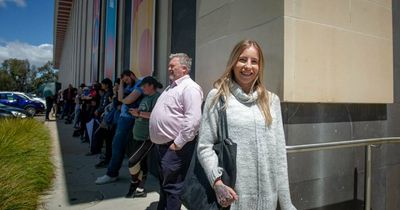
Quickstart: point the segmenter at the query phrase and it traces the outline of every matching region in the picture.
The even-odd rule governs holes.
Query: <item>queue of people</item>
[[[192,59],[184,53],[171,54],[169,58],[168,73],[170,84],[161,92],[162,84],[151,76],[140,79],[130,70],[124,71],[114,85],[110,79],[104,79],[100,85],[94,84],[88,89],[83,83],[74,95],[69,89],[65,94],[66,100],[62,117],[66,116],[76,129],[75,135],[80,135],[83,142],[90,141],[90,149],[87,155],[101,154],[104,145],[104,152],[95,168],[107,168],[104,175],[95,179],[95,184],[101,185],[117,181],[124,157],[128,157],[129,171],[131,178],[126,197],[146,197],[145,185],[150,163],[158,167],[160,187],[160,195],[157,210],[180,210],[182,205],[181,196],[184,191],[186,177],[194,153],[196,153],[221,208],[240,209],[276,209],[278,205],[283,209],[297,209],[292,205],[289,188],[285,142],[279,97],[264,87],[264,58],[261,48],[257,42],[252,40],[243,40],[233,48],[224,72],[214,83],[214,87],[208,94],[202,109],[203,92],[201,87],[190,78]],[[218,123],[220,110],[225,110],[227,118],[227,127],[231,140],[237,144],[236,167],[236,182],[234,187],[227,186],[221,178],[225,172],[220,166],[218,157],[213,147],[218,140]],[[149,154],[157,154],[153,161],[148,161]],[[87,124],[92,121],[96,126],[89,130]],[[219,103],[220,98],[226,103],[222,107]]]

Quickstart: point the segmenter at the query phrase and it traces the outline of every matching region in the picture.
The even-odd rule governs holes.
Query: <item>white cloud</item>
[[[0,7],[7,7],[7,3],[9,2],[14,3],[17,5],[15,6],[21,7],[25,7],[27,6],[26,1],[27,0],[0,0]]]
[[[53,44],[42,44],[37,46],[26,43],[19,42],[19,41],[8,42],[0,42],[0,64],[5,60],[10,58],[25,59],[29,60],[30,64],[39,67],[46,63],[47,61],[51,61],[53,58]]]

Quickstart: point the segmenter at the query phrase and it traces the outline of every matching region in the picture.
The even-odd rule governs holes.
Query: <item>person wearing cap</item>
[[[132,139],[132,129],[136,118],[129,113],[129,108],[138,108],[143,93],[140,87],[141,80],[137,78],[133,72],[129,70],[126,70],[122,72],[118,93],[118,100],[122,102],[121,111],[120,115],[118,119],[118,125],[112,143],[112,154],[110,162],[108,166],[106,174],[96,179],[95,184],[99,185],[114,182],[118,179],[119,173],[125,154],[125,152],[130,140]]]
[[[129,163],[129,170],[131,177],[131,181],[128,192],[126,196],[127,198],[132,197],[146,197],[146,193],[144,189],[145,182],[147,177],[148,170],[147,161],[147,155],[152,148],[154,144],[150,141],[149,134],[149,120],[152,110],[155,105],[160,94],[157,90],[163,87],[154,77],[149,76],[142,79],[141,86],[143,91],[144,97],[141,101],[139,107],[135,109],[130,109],[129,111],[135,118],[135,124],[133,130],[133,142],[130,150],[132,154],[130,154]]]
[[[185,53],[170,54],[170,59],[168,67],[168,72],[171,83],[163,92],[160,96],[152,112],[149,125],[151,141],[156,144],[155,149],[159,157],[160,181],[160,196],[157,210],[179,210],[181,206],[181,202],[180,197],[183,191],[184,181],[191,161],[195,146],[197,133],[200,125],[201,115],[201,108],[203,97],[203,93],[201,87],[191,79],[189,74],[191,69],[192,59]]]

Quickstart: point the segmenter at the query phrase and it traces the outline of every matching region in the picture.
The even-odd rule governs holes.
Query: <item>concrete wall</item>
[[[62,89],[66,88],[70,84],[76,87],[83,82],[87,84],[92,82],[90,78],[91,62],[92,30],[93,0],[88,0],[86,1],[74,1],[73,5],[71,9],[70,17],[63,50],[62,53],[59,71],[59,80],[62,84]]]
[[[391,103],[393,99],[393,77],[392,6],[390,1],[348,0],[331,1],[327,0],[314,0],[302,1],[288,0],[282,1],[264,0],[257,0],[250,2],[241,0],[225,1],[199,0],[197,4],[197,23],[196,56],[197,60],[208,61],[199,63],[196,67],[199,71],[196,76],[200,84],[208,91],[212,86],[213,79],[217,78],[224,69],[230,51],[238,41],[247,38],[255,39],[262,45],[266,60],[266,83],[270,90],[277,93],[285,102],[317,102],[340,103]]]
[[[287,145],[294,145],[378,137],[400,136],[398,126],[400,122],[399,91],[392,87],[399,87],[399,62],[393,59],[393,46],[399,48],[399,33],[392,35],[392,2],[388,0],[309,0],[295,1],[255,0],[250,2],[242,0],[197,0],[196,67],[196,80],[206,93],[212,88],[212,84],[223,72],[231,49],[239,41],[246,38],[255,39],[262,45],[266,61],[266,72],[265,77],[267,88],[278,94],[284,100],[283,107]],[[288,156],[291,191],[294,203],[298,209],[309,209],[352,200],[355,192],[354,173],[357,168],[357,198],[363,201],[364,185],[364,148],[293,154]],[[388,145],[373,149],[372,209],[400,209],[400,203],[397,199],[400,195],[400,145]],[[361,103],[359,110],[370,110],[369,113],[355,113],[350,110],[359,109],[350,103]],[[393,0],[393,13],[400,11],[399,3]],[[300,113],[304,107],[315,111],[310,113]],[[399,14],[394,16],[394,24],[398,25]],[[383,103],[376,108],[370,103]],[[346,116],[340,120],[333,115]],[[394,57],[400,60],[395,48]],[[394,100],[398,103],[385,105]],[[287,103],[289,102],[308,102],[306,103]],[[332,105],[321,103],[338,103]]]
[[[196,80],[203,88],[205,94],[212,88],[212,84],[224,71],[230,52],[236,43],[243,39],[248,38],[257,40],[262,46],[266,61],[265,76],[267,87],[274,92],[283,95],[283,74],[284,62],[283,58],[284,30],[284,21],[283,17],[284,13],[284,1],[268,0],[255,0],[250,2],[243,0],[230,1],[226,0],[217,1],[209,0],[197,0],[197,13],[196,46]]]
[[[92,40],[93,12],[93,0],[75,1],[72,7],[64,46],[61,57],[59,79],[63,86],[63,88],[67,87],[70,83],[77,87],[82,82],[89,84],[95,82],[90,79],[92,60],[91,62]],[[168,58],[170,52],[171,8],[172,1],[167,1],[163,0],[156,3],[156,10],[158,13],[156,16],[156,33],[155,42],[156,46],[155,59],[155,74],[165,86],[168,84],[167,70]],[[125,15],[130,15],[131,9],[129,0],[124,1],[120,1],[118,12],[118,20],[116,68],[116,77],[125,69],[129,68],[129,60],[130,18],[125,18]],[[105,1],[102,1],[100,16],[100,34],[99,57],[99,79],[103,78],[104,60],[104,43]]]
[[[393,74],[392,9],[391,0],[372,1],[368,0],[309,0],[305,1],[285,0],[285,14],[284,23],[285,27],[284,86],[284,101],[297,102],[361,103],[393,103]]]

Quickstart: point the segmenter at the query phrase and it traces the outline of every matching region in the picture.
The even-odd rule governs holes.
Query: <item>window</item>
[[[7,100],[12,101],[12,100],[16,100],[16,96],[15,98],[14,94],[10,93],[7,93]]]

